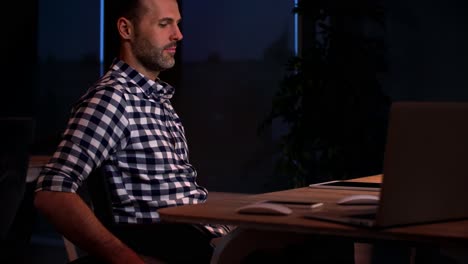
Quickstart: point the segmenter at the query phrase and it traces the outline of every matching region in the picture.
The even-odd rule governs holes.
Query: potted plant
[[[271,125],[273,120],[280,119],[287,127],[287,132],[280,139],[277,172],[288,179],[288,187],[299,187],[312,183],[338,179],[344,179],[381,172],[386,126],[386,118],[390,100],[382,91],[380,77],[385,72],[384,43],[383,33],[384,29],[383,8],[377,3],[338,0],[332,1],[318,0],[316,1],[301,1],[293,11],[300,15],[302,22],[302,50],[300,55],[291,58],[279,90],[273,100],[272,111],[263,125]]]

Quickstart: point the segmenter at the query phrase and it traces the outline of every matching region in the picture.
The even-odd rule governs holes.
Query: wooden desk
[[[303,213],[310,209],[303,207],[295,207],[292,214],[287,216],[248,215],[235,213],[236,208],[257,201],[272,199],[291,201],[311,201],[324,202],[326,206],[335,206],[336,200],[344,196],[357,193],[364,193],[361,191],[308,188],[301,188],[269,193],[254,195],[245,194],[209,201],[204,204],[167,208],[159,210],[161,219],[168,222],[195,223],[228,224],[251,230],[263,230],[298,233],[336,236],[350,238],[356,241],[371,241],[375,240],[396,241],[404,241],[412,243],[420,243],[432,245],[454,245],[468,247],[468,220],[416,225],[379,230],[355,227],[323,221],[303,218]],[[360,181],[381,182],[381,175],[358,179]]]

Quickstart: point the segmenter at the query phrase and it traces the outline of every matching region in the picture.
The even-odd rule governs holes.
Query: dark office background
[[[230,1],[207,0],[203,1],[182,1],[183,31],[185,37],[179,50],[177,68],[162,75],[176,86],[176,96],[173,102],[184,123],[189,141],[191,161],[198,170],[200,183],[215,191],[262,192],[277,188],[274,182],[275,144],[287,127],[279,121],[262,133],[258,133],[259,126],[271,110],[271,102],[285,73],[285,64],[294,52],[294,17],[291,11],[294,5],[294,0],[246,0]],[[2,16],[2,24],[6,25],[1,43],[3,63],[2,95],[0,101],[0,116],[33,116],[36,122],[32,154],[52,154],[66,123],[70,107],[101,74],[99,51],[100,31],[100,2],[95,0],[27,0],[23,1],[8,1],[3,4],[4,12],[18,13],[14,20]],[[367,28],[370,34],[380,34],[385,40],[387,69],[379,76],[384,94],[392,100],[439,100],[468,101],[468,57],[467,2],[460,0],[393,0],[384,2],[386,30]],[[106,34],[105,65],[112,59],[111,51],[118,44]]]
[[[178,63],[175,68],[162,74],[162,78],[176,86],[176,94],[173,103],[184,123],[189,141],[192,163],[196,164],[199,174],[199,181],[212,190],[251,192],[262,191],[269,180],[265,177],[272,174],[271,131],[258,135],[258,127],[270,110],[272,97],[276,91],[283,76],[287,59],[293,55],[294,45],[294,30],[293,1],[275,0],[250,1],[244,0],[235,2],[219,1],[205,1],[201,2],[183,1],[181,5],[183,16],[182,29],[185,37],[178,52]],[[30,31],[11,29],[17,36],[7,43],[10,50],[8,60],[22,66],[11,67],[8,71],[19,76],[8,81],[12,83],[4,87],[10,87],[2,97],[2,115],[32,115],[36,121],[35,140],[32,154],[52,154],[64,129],[71,105],[100,77],[99,45],[100,41],[100,2],[95,0],[77,1],[38,0],[29,2],[36,5],[36,11],[25,17],[24,27]],[[105,71],[112,60],[118,47],[118,40],[112,33],[115,24],[104,21],[105,39],[104,61]],[[113,11],[106,5],[106,15]]]
[[[285,127],[276,124],[266,133],[258,134],[258,127],[271,109],[271,101],[285,73],[285,64],[294,51],[294,17],[291,11],[294,5],[294,0],[213,1],[183,1],[181,6],[184,18],[182,25],[185,38],[178,56],[179,64],[172,72],[163,73],[177,88],[174,103],[186,127],[191,151],[191,159],[198,169],[200,181],[211,189],[231,191],[255,192],[267,189],[272,174],[274,141]],[[3,94],[0,107],[1,115],[32,116],[36,119],[35,141],[32,154],[52,154],[65,125],[71,104],[100,76],[99,50],[100,32],[100,2],[93,0],[80,1],[30,0],[20,4],[9,0],[4,10],[22,10],[20,19],[3,22],[9,25],[2,44],[4,68]],[[467,18],[464,14],[467,5],[462,1],[453,0],[445,1],[385,1],[386,32],[368,28],[369,32],[385,33],[388,70],[381,76],[383,92],[394,100],[466,100],[468,96],[467,82],[468,34],[465,28]],[[117,46],[116,40],[106,35],[106,67],[114,55],[108,52]],[[111,29],[106,22],[107,33]]]

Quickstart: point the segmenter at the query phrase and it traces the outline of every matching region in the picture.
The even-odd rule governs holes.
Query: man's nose
[[[182,34],[178,25],[175,25],[173,34],[172,34],[171,38],[173,38],[170,40],[179,41],[183,39],[183,34]]]

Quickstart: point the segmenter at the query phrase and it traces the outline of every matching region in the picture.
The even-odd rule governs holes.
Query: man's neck
[[[133,56],[122,51],[119,57],[119,58],[130,66],[137,71],[143,75],[147,78],[151,80],[157,80],[160,72],[158,71],[153,71],[149,70],[139,63],[139,61]]]

